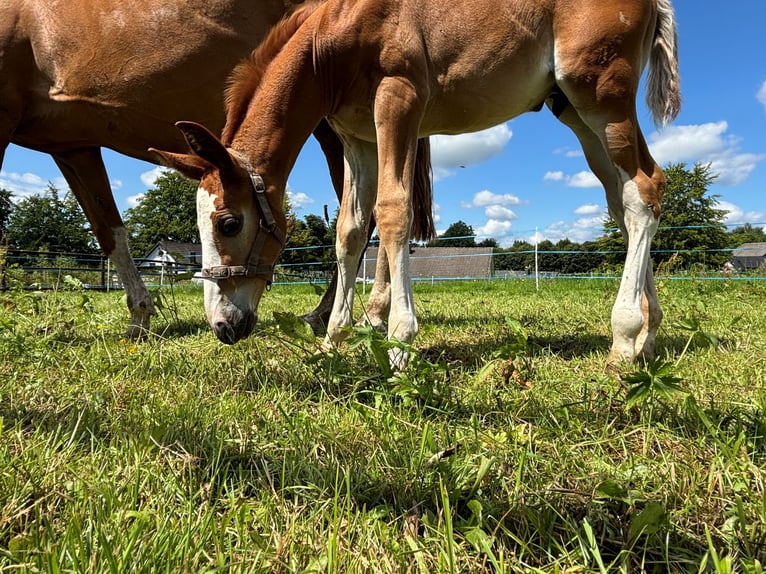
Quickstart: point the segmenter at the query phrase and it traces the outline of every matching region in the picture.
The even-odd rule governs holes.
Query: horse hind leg
[[[642,312],[645,320],[644,325],[636,340],[636,353],[637,357],[647,360],[655,358],[655,350],[656,336],[663,317],[655,282],[654,274],[651,259],[649,259],[646,272],[642,304]],[[641,165],[652,169],[651,180],[657,193],[656,200],[658,204],[658,208],[665,190],[666,180],[660,168],[652,158],[640,130],[638,134],[640,161]]]
[[[115,264],[118,275],[126,292],[127,304],[130,314],[130,322],[125,336],[130,339],[139,339],[145,337],[149,330],[151,318],[155,313],[155,307],[151,296],[141,278],[131,256],[128,245],[128,235],[117,208],[110,186],[99,148],[86,148],[57,154],[53,157],[82,208],[103,251]]]
[[[579,91],[563,84],[563,88],[582,124],[576,132],[594,165],[599,165],[594,171],[604,184],[610,212],[618,223],[627,242],[627,253],[621,282],[611,316],[613,340],[607,363],[611,365],[635,359],[639,355],[653,357],[656,333],[662,317],[651,268],[650,249],[652,239],[658,227],[661,197],[664,190],[665,181],[660,169],[651,157],[637,122],[634,99],[625,96],[623,86],[615,90],[622,97],[602,98],[596,106],[591,99],[585,100],[593,90]],[[584,137],[585,127],[594,134]],[[635,85],[628,91],[635,96]]]
[[[568,126],[575,134],[580,142],[587,161],[590,168],[604,186],[609,212],[619,227],[627,243],[629,235],[627,230],[625,218],[625,207],[622,200],[622,184],[611,158],[599,137],[582,119],[576,110],[560,93],[556,97],[547,101],[548,105],[562,123]],[[634,349],[635,356],[648,359],[653,358],[656,334],[662,319],[662,312],[657,294],[651,262],[647,264],[641,304],[642,327],[635,340]],[[661,186],[661,173],[653,173],[652,178],[656,181],[657,187]],[[644,160],[649,163],[651,157]]]

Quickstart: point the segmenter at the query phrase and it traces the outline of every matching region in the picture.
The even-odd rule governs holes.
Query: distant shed
[[[493,274],[493,247],[410,247],[410,269],[412,278],[429,279],[491,278]],[[359,278],[364,277],[368,280],[374,279],[378,247],[369,247],[364,256],[364,260],[357,274]]]
[[[743,270],[758,269],[766,264],[766,243],[760,242],[758,243],[747,243],[743,244],[734,250],[732,254],[731,262],[737,270]]]

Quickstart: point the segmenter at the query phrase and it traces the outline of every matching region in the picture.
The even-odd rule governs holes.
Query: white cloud
[[[566,178],[562,171],[549,171],[543,177],[544,181],[562,181]]]
[[[434,202],[432,206],[432,211],[434,224],[440,223],[441,219],[440,212],[441,208],[439,204],[435,202]]]
[[[144,193],[138,193],[140,194],[133,195],[126,198],[126,201],[129,207],[134,207],[138,205],[143,199],[145,195]]]
[[[727,186],[735,186],[747,180],[756,168],[758,163],[766,159],[766,154],[754,154],[750,153],[738,154],[731,150],[727,150],[709,158],[712,173],[717,175],[715,183]]]
[[[555,243],[566,238],[574,242],[580,243],[593,240],[603,234],[603,224],[606,216],[605,212],[596,206],[597,210],[591,214],[585,213],[591,209],[591,206],[582,206],[589,208],[581,211],[582,207],[574,211],[577,214],[587,215],[572,221],[559,221],[550,225],[537,234],[539,240],[547,239]],[[531,243],[534,238],[528,239]]]
[[[287,193],[290,204],[294,210],[301,210],[310,204],[314,203],[314,199],[302,192],[293,192],[288,189]]]
[[[759,102],[763,105],[765,110],[766,110],[766,81],[764,81],[759,90],[756,96]]]
[[[742,153],[740,146],[741,140],[736,136],[727,133],[729,127],[727,121],[719,121],[696,125],[672,125],[649,135],[648,142],[652,156],[661,166],[670,163],[695,163],[710,164],[712,173],[717,175],[716,184],[731,186],[740,184],[749,178],[759,163],[766,160],[766,154]],[[564,181],[568,187],[585,188],[597,188],[603,186],[591,171],[584,171],[569,176],[561,171],[547,171],[543,177],[543,181]],[[766,108],[766,81],[757,95]]]
[[[507,235],[511,230],[513,224],[509,221],[502,221],[493,219],[489,219],[485,225],[474,230],[478,239],[490,237],[497,239]]]
[[[593,173],[589,171],[582,171],[567,177],[567,184],[569,187],[584,188],[591,188],[595,187],[598,188],[603,187],[601,183]]]
[[[517,218],[516,213],[509,209],[500,205],[490,205],[485,210],[485,215],[490,219],[504,221],[509,221]]]
[[[725,120],[697,125],[670,126],[661,131],[652,133],[648,139],[650,150],[656,161],[661,165],[671,162],[711,164],[712,173],[719,175],[715,183],[723,185],[736,185],[747,180],[758,164],[766,159],[766,154],[741,153],[739,145],[741,140],[735,136],[727,134],[728,124]]]
[[[110,181],[110,186],[113,191],[119,190],[123,187],[123,183],[122,180],[118,179],[113,179],[111,180]]]
[[[648,141],[651,153],[655,160],[662,165],[671,162],[680,162],[695,161],[719,152],[731,143],[723,137],[729,126],[725,120],[711,123],[696,125],[670,125],[660,132],[650,134]]]
[[[466,209],[477,207],[483,209],[488,220],[484,225],[474,229],[477,237],[482,238],[492,237],[499,240],[510,232],[512,227],[511,221],[517,219],[517,213],[505,206],[522,204],[521,200],[517,196],[510,194],[496,194],[486,189],[475,194],[471,202],[462,202],[461,206]]]
[[[572,175],[567,175],[560,171],[547,171],[543,177],[543,181],[564,181],[568,187],[583,188],[603,187],[601,183],[591,171],[582,171]]]
[[[582,150],[578,148],[575,149],[567,147],[561,147],[555,149],[553,153],[557,155],[562,155],[568,158],[577,158],[584,157],[584,154]]]
[[[604,209],[597,204],[585,204],[573,210],[576,215],[595,215],[604,213]]]
[[[140,176],[141,181],[145,187],[149,188],[153,187],[157,179],[165,173],[169,172],[170,170],[164,167],[158,166],[146,172],[141,173]]]
[[[766,211],[753,211],[745,212],[738,206],[732,203],[725,201],[718,201],[715,207],[716,208],[727,212],[724,218],[725,223],[731,225],[738,225],[746,223],[757,224],[764,224],[766,221]]]
[[[512,132],[507,124],[501,124],[485,130],[452,136],[438,135],[431,137],[431,148],[434,179],[438,181],[451,175],[456,168],[477,164],[501,153],[505,146],[512,137]]]
[[[62,177],[58,177],[53,180],[48,180],[44,179],[38,175],[30,172],[21,173],[0,171],[0,187],[10,191],[13,195],[14,200],[23,199],[32,195],[38,195],[44,193],[48,187],[49,183],[62,193],[69,189],[66,180]]]
[[[521,204],[521,200],[517,196],[510,194],[496,194],[487,190],[483,190],[475,194],[472,202],[462,202],[462,206],[467,208],[476,207],[487,207],[495,205],[507,206],[508,205],[517,205]]]

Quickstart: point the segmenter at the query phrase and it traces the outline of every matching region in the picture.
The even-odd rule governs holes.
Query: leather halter
[[[234,277],[257,278],[263,279],[267,282],[267,286],[271,286],[276,260],[272,264],[260,262],[260,256],[261,252],[269,235],[273,236],[283,249],[286,242],[285,233],[278,227],[265,193],[266,189],[263,179],[244,158],[238,158],[249,175],[250,181],[255,194],[256,204],[261,216],[259,227],[250,250],[247,261],[245,265],[220,265],[201,269],[201,278],[215,281]]]

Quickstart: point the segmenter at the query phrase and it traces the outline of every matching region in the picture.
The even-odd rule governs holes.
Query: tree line
[[[655,266],[673,258],[674,265],[685,268],[702,265],[717,268],[729,259],[731,249],[748,242],[766,242],[766,232],[747,223],[728,232],[724,223],[726,213],[716,207],[718,196],[709,194],[708,189],[715,179],[709,165],[695,164],[692,168],[680,163],[666,166],[667,189],[663,199],[661,224],[653,242],[652,257]],[[71,192],[61,193],[50,183],[43,194],[30,196],[14,202],[10,191],[0,188],[0,236],[8,247],[18,250],[97,254],[100,250],[91,233],[85,217]],[[164,172],[137,205],[126,210],[123,217],[128,232],[131,251],[136,257],[144,257],[160,240],[199,243],[195,202],[197,184],[174,172]],[[555,243],[545,239],[537,244],[539,270],[565,273],[583,273],[619,269],[624,261],[625,245],[613,219],[604,222],[602,235],[591,241],[578,243],[565,238]],[[288,202],[285,206],[288,222],[288,242],[280,263],[287,266],[311,264],[326,271],[333,264],[337,209],[332,219],[313,214],[298,219]],[[501,248],[493,237],[477,242],[473,228],[462,221],[454,223],[430,245],[458,247],[493,247],[495,270],[530,270],[534,267],[535,244],[521,240],[506,248]]]
[[[673,267],[686,269],[696,267],[720,268],[731,256],[731,250],[747,242],[766,242],[766,234],[763,229],[747,223],[728,232],[725,223],[726,212],[716,207],[718,196],[709,194],[708,189],[715,179],[709,165],[696,164],[690,168],[680,163],[666,166],[664,172],[667,179],[667,187],[662,203],[662,216],[659,229],[652,243],[652,259],[655,266],[672,261]],[[621,270],[625,255],[625,243],[615,221],[609,217],[603,225],[602,235],[594,240],[578,243],[566,238],[556,242],[541,240],[536,246],[529,241],[517,240],[509,248],[500,248],[492,237],[476,243],[473,227],[461,221],[454,223],[436,241],[430,242],[431,246],[475,247],[494,247],[494,270],[528,271],[534,268],[536,250],[539,271],[572,274]]]

